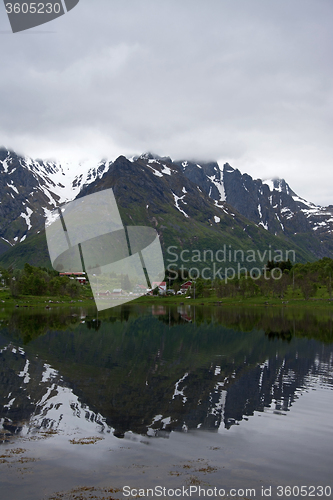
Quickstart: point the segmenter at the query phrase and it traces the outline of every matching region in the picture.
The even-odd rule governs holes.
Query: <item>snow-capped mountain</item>
[[[227,195],[226,200],[239,211],[245,215],[251,220],[261,225],[266,229],[277,234],[281,232],[288,235],[311,230],[325,233],[333,231],[333,207],[320,207],[298,196],[290,187],[284,179],[273,179],[261,181],[260,179],[254,180],[247,174],[242,174],[228,165],[224,169],[224,182]]]
[[[223,171],[224,187],[226,194],[226,201],[239,212],[274,235],[281,235],[300,245],[304,245],[317,257],[330,256],[333,249],[333,206],[321,207],[302,198],[293,191],[284,179],[274,179],[262,181],[259,179],[255,180],[247,174],[242,174],[226,163]]]
[[[316,257],[330,256],[333,249],[333,206],[323,207],[317,205],[302,198],[295,193],[284,179],[255,180],[249,174],[243,174],[226,163],[221,167],[217,162],[199,163],[186,160],[173,162],[169,157],[163,158],[149,154],[144,154],[136,160],[145,161],[148,166],[155,169],[155,175],[162,176],[181,171],[197,188],[214,202],[215,206],[223,210],[230,209],[238,212],[249,220],[272,234],[286,238],[298,245],[305,246]],[[178,194],[175,203],[176,208],[181,207],[185,214],[186,194]]]
[[[145,154],[136,159],[146,160],[149,167],[155,169],[155,175],[161,176],[177,172],[179,168],[187,178],[196,185],[209,197],[214,200],[215,205],[222,207],[225,202],[253,222],[274,234],[281,234],[292,235],[309,230],[315,231],[319,234],[329,234],[333,232],[333,206],[321,207],[298,196],[290,187],[284,179],[255,180],[247,174],[241,174],[239,170],[233,168],[227,163],[222,167],[215,162],[201,163],[190,162],[186,160],[173,162],[169,157],[163,158],[149,154]],[[178,168],[170,170],[170,164]]]
[[[12,246],[25,240],[28,234],[35,233],[43,229],[46,216],[55,208],[65,202],[75,198],[83,186],[100,178],[108,168],[109,164],[105,159],[97,165],[92,166],[88,164],[74,165],[38,160],[20,156],[2,147],[0,153],[0,191],[1,195],[0,208],[0,237],[3,243],[2,249],[6,248],[6,244]],[[76,173],[82,170],[81,174]]]
[[[289,248],[295,248],[302,259],[330,256],[333,249],[333,206],[321,207],[305,200],[296,194],[284,179],[256,180],[225,163],[222,167],[215,162],[174,161],[169,157],[162,157],[148,153],[128,159],[122,155],[114,161],[104,160],[95,165],[87,164],[73,165],[29,159],[2,148],[0,152],[0,253],[15,245],[24,241],[29,234],[35,234],[42,230],[46,219],[54,208],[77,197],[112,187],[125,223],[147,224],[157,228],[163,243],[178,241],[183,246],[200,238],[207,243],[209,238],[229,239],[231,243],[244,241],[255,245],[268,239],[277,248],[281,248],[281,241],[275,241],[274,237],[281,238]],[[253,231],[254,225],[266,234],[266,238],[262,232]],[[167,238],[170,230],[173,234],[172,238]],[[205,233],[210,227],[210,235]]]

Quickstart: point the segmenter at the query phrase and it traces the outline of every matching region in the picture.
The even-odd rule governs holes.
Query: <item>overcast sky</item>
[[[0,100],[0,144],[30,156],[66,160],[114,158],[121,154],[127,156],[148,151],[178,159],[218,160],[221,165],[226,162],[256,178],[283,177],[300,196],[322,205],[333,204],[333,143],[332,122],[333,100],[333,0],[80,0],[79,4],[67,14],[49,23],[22,33],[12,34],[3,2],[0,6]]]

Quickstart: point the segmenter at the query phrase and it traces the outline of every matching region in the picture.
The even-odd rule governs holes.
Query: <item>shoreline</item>
[[[231,297],[222,298],[215,296],[195,298],[178,295],[164,296],[149,296],[143,295],[122,305],[166,305],[170,306],[179,305],[212,306],[263,307],[282,307],[286,308],[303,307],[314,309],[323,308],[327,310],[333,309],[333,299],[320,297],[315,297],[307,299],[301,298],[292,298],[254,297],[242,298],[238,297],[230,298]],[[43,307],[47,309],[52,309],[58,307],[88,306],[97,307],[93,297],[81,296],[76,298],[72,298],[65,296],[22,296],[15,298],[11,297],[7,290],[2,289],[0,292],[0,306],[6,309],[13,308],[32,308]]]

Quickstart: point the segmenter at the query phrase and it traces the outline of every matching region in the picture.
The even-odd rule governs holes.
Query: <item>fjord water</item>
[[[1,427],[0,466],[1,498],[11,499],[92,498],[133,498],[136,491],[125,497],[122,488],[126,486],[137,490],[160,486],[168,489],[191,488],[192,498],[197,498],[199,489],[223,489],[234,498],[263,498],[265,492],[273,498],[288,498],[290,485],[295,496],[333,496],[331,473],[333,469],[333,355],[332,314],[329,310],[313,311],[284,308],[227,308],[223,306],[162,306],[130,305],[112,309],[99,316],[95,309],[16,310],[9,314],[2,311],[0,337],[1,385]],[[171,489],[165,497],[172,497]]]

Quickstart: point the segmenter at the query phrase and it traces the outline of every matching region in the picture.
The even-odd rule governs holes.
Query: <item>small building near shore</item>
[[[84,275],[87,273],[83,272],[61,272],[60,271],[59,276],[66,276],[70,278],[75,279],[81,284],[85,284],[87,280],[86,276]]]
[[[99,297],[107,297],[112,293],[108,290],[104,292],[98,292],[97,295]]]
[[[157,286],[159,294],[164,295],[162,294],[166,294],[166,282],[153,282],[152,285],[152,290],[154,290]]]
[[[191,289],[192,285],[192,281],[188,281],[184,283],[183,283],[180,288],[180,290],[182,293],[186,293],[187,291]]]

